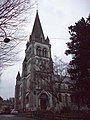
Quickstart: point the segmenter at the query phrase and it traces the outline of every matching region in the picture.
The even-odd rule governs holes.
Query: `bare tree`
[[[69,66],[68,63],[66,63],[61,59],[59,57],[55,56],[54,59],[53,66],[54,74],[60,77],[60,81],[62,82],[66,77],[67,75],[68,77],[68,73],[67,70]]]
[[[52,87],[53,85],[53,91],[52,92],[54,97],[56,101],[58,106],[58,110],[60,111],[60,98],[59,97],[61,85],[64,81],[65,80],[69,77],[67,70],[69,66],[68,63],[66,63],[61,59],[59,57],[55,56],[53,62],[53,70],[54,74],[52,85],[53,83]]]
[[[31,0],[2,0],[4,1],[0,1],[0,39],[2,40],[0,40],[1,42],[4,37],[9,37],[9,39],[13,39],[13,35],[17,36],[16,35],[16,31],[19,29],[17,28],[21,29],[18,27],[22,27],[19,25],[23,25],[23,24],[27,18],[26,19],[28,11],[29,10],[32,8],[33,4],[31,4]],[[15,36],[14,38],[16,38]]]
[[[34,69],[35,74],[39,79],[41,82],[41,84],[42,88],[43,88],[50,92],[51,93],[53,98],[54,98],[56,104],[56,100],[58,105],[59,111],[60,109],[60,103],[59,96],[60,90],[59,92],[59,87],[61,84],[65,79],[68,75],[67,71],[68,67],[68,64],[64,62],[58,57],[55,56],[54,61],[50,60],[52,61],[44,61],[41,59],[38,60],[41,61],[36,64],[35,60],[34,63],[35,66]]]
[[[33,5],[34,7],[35,1],[33,0],[34,1],[28,0],[0,0],[0,72],[4,66],[5,67],[12,64],[10,63],[14,61],[15,61],[15,55],[19,52],[15,51],[16,46],[20,43],[21,40],[25,40],[26,36],[25,31],[23,31],[28,20],[30,21],[30,17],[29,17],[32,11]]]

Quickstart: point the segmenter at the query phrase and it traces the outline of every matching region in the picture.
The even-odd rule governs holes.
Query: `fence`
[[[85,114],[71,113],[72,114],[68,113],[62,114],[55,113],[48,111],[49,112],[45,111],[38,111],[34,112],[36,111],[31,111],[29,112],[21,114],[25,117],[34,118],[32,119],[39,120],[90,120],[90,114]]]

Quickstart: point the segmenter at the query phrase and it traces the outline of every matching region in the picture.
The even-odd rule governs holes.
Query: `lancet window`
[[[41,55],[41,47],[39,46],[37,46],[36,51],[36,55],[42,56]]]
[[[48,57],[48,53],[46,48],[43,48],[43,55],[44,57]]]

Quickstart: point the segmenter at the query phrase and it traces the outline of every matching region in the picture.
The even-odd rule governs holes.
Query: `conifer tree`
[[[81,95],[86,99],[87,99],[90,93],[90,14],[86,20],[83,18],[76,23],[75,24],[74,26],[70,26],[69,28],[69,32],[71,36],[70,39],[71,41],[67,43],[66,43],[68,47],[68,51],[67,49],[65,53],[67,55],[72,55],[72,59],[69,64],[70,66],[68,70],[69,73],[72,80],[74,80],[76,84],[75,85],[76,90],[78,90],[79,94],[80,95]]]

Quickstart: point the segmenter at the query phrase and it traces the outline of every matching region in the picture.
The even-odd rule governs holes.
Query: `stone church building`
[[[16,78],[15,95],[15,109],[18,110],[28,111],[32,110],[50,110],[53,106],[53,100],[51,92],[50,93],[52,86],[49,84],[52,83],[52,73],[53,75],[52,68],[53,68],[51,54],[51,48],[50,41],[48,37],[45,39],[44,35],[40,21],[38,13],[38,11],[37,10],[35,21],[33,27],[32,32],[30,36],[29,40],[26,45],[25,56],[24,60],[22,64],[22,73],[21,77],[19,71],[18,74]]]
[[[79,109],[77,107],[76,100],[73,95],[76,92],[71,90],[72,86],[71,88],[70,79],[67,77],[59,86],[60,81],[59,80],[61,79],[56,79],[53,69],[53,64],[51,54],[51,48],[50,41],[48,37],[45,39],[44,35],[40,21],[38,13],[38,11],[37,11],[34,24],[33,27],[32,32],[30,36],[29,40],[26,45],[25,56],[25,57],[22,64],[22,75],[18,72],[16,79],[15,94],[15,106],[14,104],[15,110],[22,111],[27,111],[46,110],[53,110],[54,107],[57,110],[59,110],[59,105],[61,110],[62,109],[68,107],[71,109],[75,109],[75,110]],[[58,91],[55,91],[57,96],[59,96],[58,97],[57,101],[55,98],[53,95],[55,89],[56,90]],[[86,103],[83,108],[83,106],[82,105],[82,109],[86,109],[85,107]],[[57,77],[59,77],[58,75]]]

